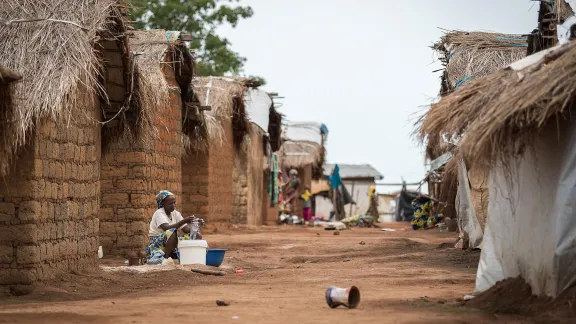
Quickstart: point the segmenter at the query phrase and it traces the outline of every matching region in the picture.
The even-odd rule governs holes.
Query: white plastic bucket
[[[182,265],[199,264],[204,265],[206,264],[207,242],[204,240],[181,240],[178,244],[180,263]]]

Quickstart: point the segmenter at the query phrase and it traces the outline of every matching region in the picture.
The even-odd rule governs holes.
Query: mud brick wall
[[[232,214],[232,200],[233,192],[232,187],[234,156],[232,125],[230,120],[223,120],[222,125],[224,130],[223,143],[217,141],[210,144],[209,153],[209,163],[208,170],[209,174],[208,201],[208,220],[213,223],[226,222],[230,223]]]
[[[251,123],[248,136],[249,138],[243,150],[234,152],[233,187],[233,199],[232,222],[237,223],[255,226],[259,226],[266,222],[267,214],[267,206],[269,205],[268,192],[268,185],[264,176],[265,173],[264,168],[265,158],[263,148],[263,131],[257,126]]]
[[[266,196],[262,207],[263,219],[262,224],[265,225],[271,226],[276,224],[279,218],[279,206],[271,207],[271,202],[270,197],[268,193],[268,189],[270,176],[270,172],[264,172],[263,183]]]
[[[122,254],[129,250],[143,250],[148,240],[148,234],[150,219],[157,208],[155,197],[159,190],[168,190],[174,193],[179,201],[182,193],[181,169],[183,148],[182,143],[181,97],[171,66],[163,65],[163,72],[171,88],[169,99],[166,105],[158,107],[148,107],[155,110],[153,125],[156,129],[156,137],[153,141],[143,140],[134,143],[124,139],[111,144],[109,149],[102,155],[101,188],[101,207],[99,215],[100,223],[100,238],[105,254]]]
[[[99,108],[94,98],[81,95],[77,102],[77,107],[57,121],[51,120],[43,121],[33,134],[32,140],[15,161],[12,172],[0,185],[0,284],[29,284],[37,280],[51,279],[60,274],[71,270],[80,271],[97,266],[98,234],[99,184],[100,128],[95,121],[99,119]]]
[[[247,150],[236,150],[234,154],[233,183],[233,194],[232,217],[231,222],[235,224],[247,224],[248,206],[248,190],[249,186],[248,179],[248,160],[249,158]]]
[[[199,215],[212,223],[230,223],[232,218],[234,153],[231,120],[221,120],[224,131],[223,140],[215,139],[209,143],[208,152],[193,152],[183,158],[182,179],[183,190],[182,211],[184,215]]]
[[[249,133],[250,139],[248,146],[248,188],[247,225],[260,226],[265,218],[263,212],[264,204],[266,203],[267,189],[264,185],[264,164],[265,158],[263,148],[263,133],[258,126],[251,124],[251,128]]]
[[[208,213],[208,181],[209,177],[208,172],[208,168],[209,160],[207,152],[193,152],[186,155],[182,158],[182,198],[178,207],[183,215],[188,216],[195,215],[206,216]]]

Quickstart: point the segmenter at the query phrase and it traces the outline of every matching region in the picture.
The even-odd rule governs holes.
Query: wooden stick
[[[223,276],[225,275],[225,272],[223,271],[206,270],[196,269],[191,269],[192,272],[198,273],[206,275]]]
[[[0,83],[7,83],[17,81],[23,78],[21,74],[17,72],[0,66]]]

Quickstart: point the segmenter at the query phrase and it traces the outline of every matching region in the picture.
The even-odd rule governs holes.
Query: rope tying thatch
[[[443,36],[433,47],[439,54],[440,59],[446,67],[445,72],[445,77],[450,90],[458,88],[470,80],[484,76],[506,66],[511,63],[520,59],[526,55],[527,39],[521,36],[492,33],[476,32],[450,31]]]

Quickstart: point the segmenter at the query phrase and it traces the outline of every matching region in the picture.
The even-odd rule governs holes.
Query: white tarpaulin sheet
[[[504,163],[496,163],[491,169],[489,179],[489,198],[488,216],[479,266],[477,273],[475,294],[486,290],[500,280],[521,276],[531,285],[534,294],[556,297],[576,282],[576,123],[566,123],[558,125],[554,122],[540,133],[533,149],[529,149],[522,157],[510,158]]]
[[[310,142],[322,145],[321,124],[312,122],[286,122],[283,128],[283,138],[287,139],[294,142]]]
[[[432,161],[431,160],[430,167],[430,171],[435,171],[447,163],[452,157],[452,153],[450,152],[446,152],[439,157]]]
[[[462,238],[469,242],[468,248],[474,249],[475,248],[481,248],[483,237],[483,232],[480,224],[476,216],[475,210],[472,202],[470,185],[468,177],[468,172],[464,162],[460,158],[458,172],[458,181],[459,183],[456,204],[456,208],[458,215],[458,224]]]
[[[265,92],[261,90],[257,89],[248,89],[245,94],[245,100],[246,108],[250,121],[260,127],[263,131],[267,133],[268,129],[270,109],[272,105],[272,100],[269,95]]]

